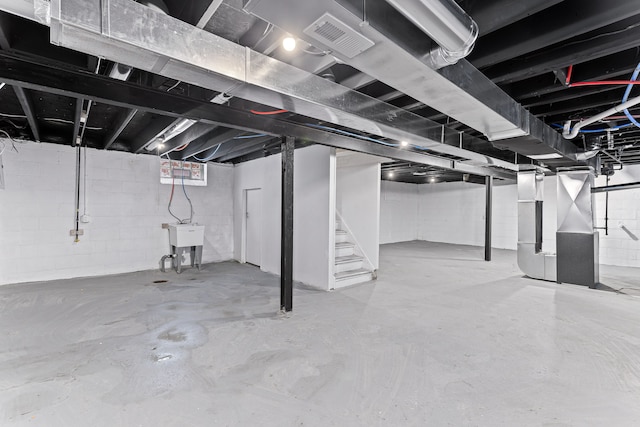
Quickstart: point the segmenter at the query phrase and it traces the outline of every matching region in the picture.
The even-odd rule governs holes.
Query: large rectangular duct
[[[594,171],[590,168],[573,168],[558,170],[558,200],[557,207],[558,229],[556,234],[557,246],[557,258],[558,282],[584,285],[594,288],[599,281],[599,235],[594,229],[593,216],[594,212],[593,205],[592,190],[594,179]]]
[[[517,184],[518,188],[518,237],[517,258],[519,268],[528,276],[533,278],[552,281],[556,281],[556,255],[542,252],[542,232],[543,228],[542,215],[544,174],[534,168],[523,168],[518,174]]]
[[[272,58],[128,0],[51,0],[51,37],[52,43],[109,59],[121,63],[238,97],[284,109],[318,120],[397,140],[404,140],[429,150],[434,155],[441,153],[458,157],[455,163],[461,166],[488,166],[514,170],[516,165],[453,146],[441,143],[442,127],[418,115],[383,102]],[[448,159],[424,155],[446,168],[453,169]],[[492,175],[491,169],[487,168],[483,175]],[[311,4],[304,1],[305,7]]]
[[[278,26],[323,50],[327,50],[341,61],[435,109],[483,133],[489,140],[506,148],[542,159],[557,162],[564,158],[565,164],[572,165],[578,161],[576,146],[566,141],[556,132],[532,115],[466,60],[460,60],[457,64],[438,69],[433,63],[433,46],[421,31],[412,27],[406,19],[385,1],[337,0],[320,0],[312,2],[303,2],[296,0],[248,0],[244,8],[259,17]],[[355,56],[328,45],[325,39],[309,33],[308,28],[321,17],[329,15],[374,44]],[[414,8],[424,7],[423,0],[402,0],[401,4],[415,3]],[[418,27],[428,27],[429,23],[425,22]],[[439,0],[431,0],[425,3],[435,3]],[[398,0],[387,0],[395,4]]]

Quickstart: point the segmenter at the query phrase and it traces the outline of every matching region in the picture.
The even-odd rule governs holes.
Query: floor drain
[[[162,283],[166,283],[169,281],[165,280],[157,280],[153,281],[153,283],[158,284]]]

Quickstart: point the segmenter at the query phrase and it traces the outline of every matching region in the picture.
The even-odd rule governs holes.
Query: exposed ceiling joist
[[[578,64],[601,57],[626,50],[637,46],[640,38],[640,26],[634,17],[603,28],[602,31],[589,33],[555,47],[515,60],[510,60],[510,64],[498,66],[495,70],[487,69],[487,75],[496,83],[503,84],[525,79],[574,64]]]
[[[118,116],[113,123],[111,131],[107,135],[104,141],[103,149],[109,149],[113,144],[120,136],[124,130],[129,124],[133,119],[137,113],[137,109],[125,109],[120,112]]]
[[[524,19],[480,39],[469,59],[477,68],[482,68],[502,62],[562,42],[566,40],[633,16],[640,13],[637,3],[627,0],[611,0],[585,3],[585,0],[565,0],[534,15]]]

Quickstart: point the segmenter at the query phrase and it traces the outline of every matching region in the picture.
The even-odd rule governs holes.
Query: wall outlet
[[[70,236],[74,236],[76,235],[76,231],[75,229],[71,229],[69,233]],[[80,236],[84,235],[84,231],[81,229],[78,230],[78,235]]]

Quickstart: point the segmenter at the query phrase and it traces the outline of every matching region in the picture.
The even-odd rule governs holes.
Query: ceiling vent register
[[[348,58],[352,58],[374,46],[374,42],[356,31],[329,13],[326,13],[306,28],[303,32],[307,35],[321,42],[332,50],[340,53]]]

